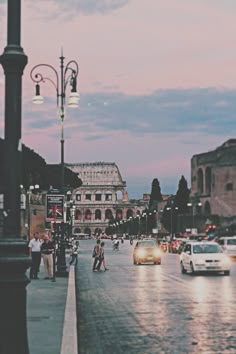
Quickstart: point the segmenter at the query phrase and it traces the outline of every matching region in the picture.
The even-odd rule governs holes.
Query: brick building
[[[206,216],[211,215],[217,215],[222,218],[231,218],[236,216],[236,139],[230,139],[212,151],[195,155],[191,158],[191,195],[198,198],[202,204],[202,214]]]

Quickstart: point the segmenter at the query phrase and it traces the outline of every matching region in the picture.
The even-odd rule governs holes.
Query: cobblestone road
[[[148,265],[134,266],[132,260],[132,247],[127,240],[120,248],[120,252],[112,251],[111,241],[106,241],[105,254],[109,271],[98,273],[92,272],[92,249],[95,242],[91,240],[81,241],[81,250],[76,275],[79,354],[157,354],[212,353],[236,354],[236,264],[234,262],[230,277],[219,275],[215,276],[205,275],[192,276],[180,274],[178,255],[169,254],[162,256],[162,265]]]

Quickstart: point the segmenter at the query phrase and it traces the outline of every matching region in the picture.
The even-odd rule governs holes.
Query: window
[[[91,200],[91,194],[86,194],[85,197],[86,200]]]
[[[232,191],[233,189],[233,183],[227,183],[225,189],[227,191]]]
[[[97,201],[101,201],[102,197],[102,194],[96,194],[95,197],[96,202]]]
[[[81,201],[81,194],[76,194],[76,201]]]

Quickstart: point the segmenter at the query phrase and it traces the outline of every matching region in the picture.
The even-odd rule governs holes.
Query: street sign
[[[48,194],[46,197],[46,215],[45,217],[47,222],[54,221],[64,221],[64,195]]]

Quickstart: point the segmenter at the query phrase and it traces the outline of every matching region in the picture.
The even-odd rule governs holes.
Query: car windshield
[[[200,245],[193,245],[193,252],[194,254],[217,253],[223,253],[223,251],[219,245],[211,244],[202,244]]]
[[[234,239],[228,239],[227,241],[227,245],[236,245],[236,238]]]
[[[142,241],[144,242],[140,242],[138,245],[138,247],[150,248],[155,247],[155,243],[152,241]]]

